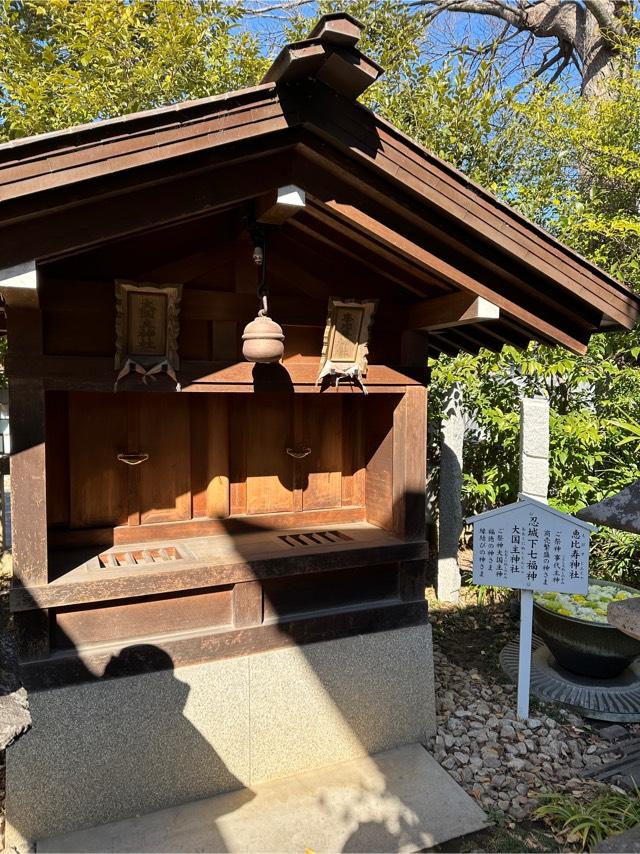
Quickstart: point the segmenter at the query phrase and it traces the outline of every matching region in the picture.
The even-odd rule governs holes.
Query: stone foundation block
[[[7,753],[7,845],[22,848],[27,842],[146,813],[353,758],[425,739],[435,728],[431,627],[427,625],[289,648],[249,656],[116,679],[97,679],[93,682],[29,694],[34,728]]]

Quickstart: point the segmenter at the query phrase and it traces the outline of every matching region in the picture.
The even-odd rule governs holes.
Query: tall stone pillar
[[[520,408],[520,492],[535,499],[546,502],[548,497],[549,473],[549,402],[546,397],[522,398]]]
[[[458,602],[461,579],[458,558],[458,545],[463,526],[463,517],[461,499],[463,468],[464,418],[461,386],[457,383],[451,387],[445,410],[442,427],[441,444],[439,501],[439,543],[436,591],[438,597],[441,601]]]

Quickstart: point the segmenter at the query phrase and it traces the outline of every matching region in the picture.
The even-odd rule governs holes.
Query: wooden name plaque
[[[320,367],[321,375],[328,362],[339,372],[344,371],[351,366],[357,365],[360,376],[366,376],[369,334],[378,300],[355,301],[330,297],[328,315],[324,336]]]
[[[174,369],[179,367],[178,349],[177,345],[179,329],[179,311],[182,288],[180,284],[158,285],[146,283],[139,284],[117,279],[115,287],[116,299],[116,346],[115,369],[121,369],[128,360],[147,365],[165,361]]]

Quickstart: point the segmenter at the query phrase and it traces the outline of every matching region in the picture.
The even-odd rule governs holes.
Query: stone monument
[[[458,560],[459,541],[463,526],[463,517],[461,499],[463,464],[463,449],[465,428],[461,385],[455,382],[451,387],[445,407],[441,436],[440,482],[439,493],[438,562],[436,592],[439,600],[457,603],[461,582]]]

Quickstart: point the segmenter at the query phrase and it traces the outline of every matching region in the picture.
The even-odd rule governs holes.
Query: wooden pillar
[[[426,455],[427,429],[426,414],[427,392],[423,386],[409,386],[394,411],[393,422],[393,530],[400,535],[411,540],[424,540],[426,536]]]
[[[40,380],[9,379],[9,391],[12,447],[10,471],[11,475],[13,572],[15,581],[27,586],[47,583],[46,490],[45,461],[45,422],[44,389]]]
[[[43,585],[48,582],[46,489],[45,444],[45,394],[42,378],[21,378],[19,365],[43,354],[41,313],[39,307],[35,262],[31,262],[19,271],[0,271],[0,282],[7,306],[8,349],[12,366],[8,379],[11,432],[11,498],[13,587]],[[21,657],[39,657],[47,655],[49,650],[48,613],[35,608],[16,616],[16,627]]]

